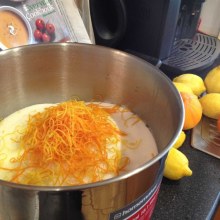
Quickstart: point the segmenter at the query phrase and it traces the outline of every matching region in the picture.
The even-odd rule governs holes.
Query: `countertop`
[[[178,181],[173,181],[163,178],[157,202],[153,216],[152,220],[181,220],[186,219],[191,220],[205,220],[211,209],[217,196],[220,191],[220,160],[202,152],[191,147],[190,143],[191,137],[191,131],[187,131],[187,136],[183,146],[179,149],[186,155],[189,160],[189,165],[193,172],[193,175],[190,177],[185,177]]]
[[[220,160],[196,149],[191,146],[191,137],[192,131],[188,130],[186,133],[186,139],[183,145],[179,149],[186,155],[189,160],[189,165],[193,172],[193,175],[190,177],[185,177],[180,180],[176,181],[169,180],[164,177],[162,181],[160,190],[158,198],[155,209],[153,215],[152,220],[205,220],[214,204],[215,201],[220,191]],[[199,75],[204,78],[204,77],[209,70],[210,69],[220,64],[220,55],[216,62],[208,68],[201,71]]]

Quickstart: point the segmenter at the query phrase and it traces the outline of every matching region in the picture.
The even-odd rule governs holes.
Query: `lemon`
[[[199,99],[200,102],[202,106],[203,112],[204,115],[211,118],[215,119],[219,119],[218,118],[220,114],[220,93],[208,93]]]
[[[184,131],[181,131],[180,136],[179,134],[177,141],[174,143],[173,147],[177,149],[177,148],[181,147],[184,142],[186,138],[186,135]]]
[[[207,92],[210,93],[220,93],[220,66],[218,66],[216,67],[210,71],[208,73],[205,78],[204,82],[207,89]]]
[[[164,177],[165,177],[172,180],[178,180],[186,176],[190,176],[192,175],[192,171],[189,167],[189,162],[186,156],[180,151],[174,148],[171,148],[165,161],[164,174],[163,172]]]
[[[186,84],[187,85],[191,88],[193,92],[196,96],[200,96],[202,93],[206,91],[206,88],[202,78],[199,76],[194,74],[188,73],[184,73],[186,74],[182,74],[178,76],[173,79],[173,82],[177,82]]]
[[[187,85],[183,83],[177,82],[173,82],[173,83],[179,92],[184,92],[193,94],[193,92],[191,88]]]

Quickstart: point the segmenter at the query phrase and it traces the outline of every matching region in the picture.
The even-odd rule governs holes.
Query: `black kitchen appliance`
[[[220,48],[220,43],[218,39],[213,37],[202,34],[197,32],[200,14],[204,0],[90,0],[91,17],[95,36],[96,44],[111,47],[131,53],[140,57],[160,67],[165,73],[173,75],[183,72],[194,72],[199,69],[202,69],[212,64],[219,54]]]

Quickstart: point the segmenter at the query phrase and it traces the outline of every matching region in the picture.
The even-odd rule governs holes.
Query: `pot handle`
[[[123,0],[110,0],[106,1],[100,0],[90,0],[90,7],[91,17],[94,33],[96,44],[106,46],[112,47],[116,47],[119,40],[123,37],[125,33],[127,20],[126,13],[125,5]]]

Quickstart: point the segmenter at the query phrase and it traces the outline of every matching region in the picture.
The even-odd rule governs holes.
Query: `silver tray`
[[[200,122],[197,126],[192,129],[192,134],[191,143],[192,147],[193,147],[208,154],[220,159],[220,132],[217,131],[217,120],[213,119],[203,116]]]

